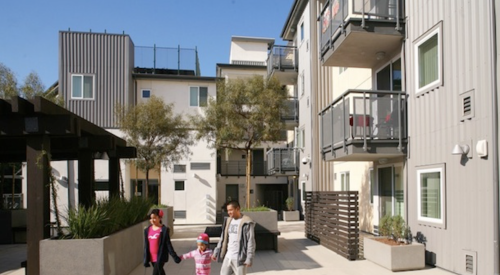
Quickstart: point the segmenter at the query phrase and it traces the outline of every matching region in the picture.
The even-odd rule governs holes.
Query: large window
[[[418,220],[421,222],[444,227],[445,225],[445,171],[444,164],[441,165],[427,166],[417,170],[417,180],[418,188],[417,192],[418,196]]]
[[[72,75],[72,99],[93,99],[94,97],[94,77],[90,75]]]
[[[190,87],[190,106],[194,107],[201,106],[199,107],[207,106],[208,98],[208,88],[206,87]]]
[[[441,25],[439,24],[416,41],[415,46],[415,55],[416,89],[417,93],[427,91],[436,87],[442,84],[442,72],[441,31]]]

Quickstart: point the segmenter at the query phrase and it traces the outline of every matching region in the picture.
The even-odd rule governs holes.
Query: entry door
[[[226,187],[226,197],[225,201],[228,202],[232,200],[236,200],[239,201],[239,189],[238,184],[227,184]]]
[[[386,215],[394,216],[396,215],[400,215],[404,218],[405,207],[404,196],[404,184],[402,172],[403,172],[402,166],[392,166],[388,167],[383,167],[378,169],[378,174],[380,210],[380,219]]]

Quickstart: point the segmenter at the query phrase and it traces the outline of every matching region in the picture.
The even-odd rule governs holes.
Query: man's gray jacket
[[[254,221],[249,217],[245,215],[242,215],[240,224],[237,231],[238,237],[239,246],[238,259],[238,265],[252,264],[255,253],[256,246],[255,241],[254,231],[255,225]],[[217,259],[218,262],[222,262],[227,252],[228,244],[228,229],[231,222],[232,218],[228,217],[229,218],[224,219],[221,236],[216,248],[214,250],[214,255]]]

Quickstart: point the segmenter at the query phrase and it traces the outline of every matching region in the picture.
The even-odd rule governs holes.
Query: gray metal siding
[[[477,251],[477,274],[494,274],[494,211],[495,204],[493,192],[495,183],[492,176],[498,168],[493,166],[493,153],[490,149],[488,158],[478,158],[475,147],[478,140],[486,140],[492,145],[492,121],[494,114],[491,102],[494,89],[492,82],[493,73],[491,65],[494,59],[491,55],[493,23],[490,14],[490,1],[468,1],[462,0],[434,1],[412,0],[406,2],[407,25],[406,55],[406,83],[410,98],[408,106],[409,144],[408,177],[408,221],[413,233],[422,232],[427,240],[426,250],[435,254],[436,266],[462,274],[465,263],[464,250]],[[445,205],[446,209],[446,225],[444,229],[421,224],[417,219],[417,170],[419,166],[445,163],[446,183]],[[440,22],[442,22],[443,76],[443,85],[416,96],[414,44],[415,40]],[[475,99],[473,105],[475,116],[464,121],[460,121],[460,112],[462,105],[459,99],[460,93],[474,90]],[[461,162],[460,156],[450,154],[453,146],[467,140],[471,149],[472,158]]]
[[[128,35],[105,34],[99,33],[65,32],[59,32],[60,69],[59,84],[64,96],[66,108],[86,119],[104,128],[116,128],[114,109],[115,104],[127,105],[134,102],[132,73],[134,62],[134,44]],[[90,100],[80,99],[71,99],[71,74],[88,74],[94,76],[94,99]]]

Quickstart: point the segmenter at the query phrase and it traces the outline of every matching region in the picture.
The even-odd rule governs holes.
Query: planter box
[[[300,212],[297,210],[293,211],[283,211],[283,220],[286,221],[299,221],[300,219]]]
[[[143,230],[149,223],[149,221],[145,221],[105,237],[96,239],[79,239],[57,240],[45,239],[40,242],[40,274],[44,275],[73,274],[77,275],[96,274],[94,275],[107,274],[130,274],[137,266],[141,264],[143,257]]]
[[[418,243],[414,243],[406,245],[399,245],[391,246],[376,240],[377,238],[364,237],[364,257],[368,260],[386,268],[392,271],[399,271],[423,269],[425,266],[425,245]]]
[[[276,210],[272,210],[266,211],[257,211],[253,212],[253,211],[249,212],[243,211],[241,212],[245,215],[247,215],[253,219],[253,221],[260,225],[262,227],[270,231],[277,231],[278,229],[278,214]]]

